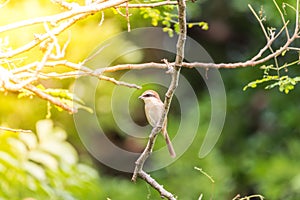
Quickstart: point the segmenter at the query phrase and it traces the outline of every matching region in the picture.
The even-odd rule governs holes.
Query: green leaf
[[[157,26],[158,24],[158,20],[154,18],[153,18],[151,23],[153,26]]]
[[[208,23],[204,22],[200,22],[199,21],[198,26],[202,27],[203,30],[208,30],[209,28],[209,27]]]
[[[49,94],[54,97],[59,97],[57,98],[72,100],[82,104],[84,104],[84,102],[78,97],[73,93],[69,92],[69,90],[63,89],[56,89],[48,88],[43,91],[47,93],[48,94]]]
[[[271,89],[279,85],[279,82],[276,82],[272,84],[265,87],[265,89]]]
[[[46,180],[47,176],[46,178],[46,173],[43,167],[35,163],[30,161],[26,161],[23,166],[25,171],[26,171],[32,176],[36,179],[40,181],[42,181]]]
[[[68,164],[76,163],[78,159],[77,154],[74,148],[66,142],[65,141],[67,137],[66,132],[61,129],[57,128],[53,129],[53,122],[50,120],[42,120],[37,123],[37,131],[40,142],[41,140],[40,149],[42,150],[56,156],[57,157],[65,162],[70,163]],[[50,131],[45,131],[45,130],[49,130]]]
[[[172,29],[168,27],[164,27],[163,30],[163,31],[168,33],[169,37],[173,37],[174,35],[173,31],[174,33],[173,29]]]
[[[148,13],[146,13],[142,16],[146,19],[150,17]]]
[[[19,98],[28,97],[33,97],[35,94],[30,91],[29,91],[25,89],[21,89],[19,92],[19,93],[17,97],[17,98],[21,99]]]
[[[26,154],[27,150],[27,148],[25,144],[20,140],[16,138],[12,137],[10,138],[8,138],[7,141],[9,145],[14,147],[16,152],[22,152],[24,153],[19,156],[22,158],[23,158],[27,156]]]
[[[296,82],[299,82],[300,81],[300,77],[295,77],[292,79]]]
[[[84,101],[77,96],[73,93],[68,90],[64,89],[46,88],[42,85],[41,84],[36,87],[38,88],[42,91],[50,95],[65,104],[66,104],[71,107],[75,106],[78,109],[82,109],[87,111],[91,113],[93,113],[93,110],[90,108],[84,105]],[[30,96],[30,97],[34,96],[34,93],[24,89],[22,89],[18,95],[18,98],[26,97]],[[59,111],[63,111],[63,108],[60,107],[56,105],[54,107]],[[48,110],[47,117],[48,119],[50,115],[51,116],[49,105],[48,106]]]
[[[285,55],[287,51],[288,50],[284,50],[281,54],[282,56],[286,56]]]
[[[165,20],[161,22],[163,23],[162,24],[166,26],[166,27],[170,27],[171,25],[170,21]]]
[[[20,133],[19,135],[19,139],[26,145],[29,150],[32,149],[36,148],[36,147],[38,143],[36,136],[32,133]]]
[[[142,8],[140,9],[140,13],[143,17],[144,19],[151,18],[151,22],[152,26],[157,26],[161,23],[163,26],[163,31],[168,33],[170,37],[173,37],[174,34],[172,29],[169,29],[172,25],[174,22],[176,25],[176,20],[178,19],[178,15],[176,14],[172,14],[171,11],[176,7],[172,5],[170,6],[165,6],[158,8],[160,9],[154,8]]]
[[[174,31],[178,34],[180,31],[179,23],[175,23],[177,24],[174,24]]]
[[[264,78],[256,80],[257,81],[253,81],[247,84],[243,89],[243,91],[244,91],[250,87],[250,88],[254,88],[257,87],[258,84],[260,84],[270,81],[277,80],[278,78],[278,76],[265,76]]]
[[[266,69],[270,70],[268,69],[274,69],[274,65],[272,64],[270,65],[264,65],[260,66],[260,69],[266,70]]]
[[[78,97],[73,93],[69,92],[69,90],[61,89],[56,89],[48,88],[43,91],[50,95],[59,99],[62,103],[66,104],[71,107],[75,107],[78,109],[82,109],[87,111],[91,113],[93,113],[93,110],[90,108],[84,105],[84,104],[83,100]],[[55,105],[55,108],[59,111],[63,111],[63,109]],[[47,115],[49,116],[49,112]]]
[[[58,162],[53,156],[46,152],[39,149],[34,149],[36,150],[33,150],[28,153],[28,157],[30,160],[40,164],[47,168],[51,169],[52,170],[56,170],[58,167]]]
[[[93,113],[93,109],[92,109],[89,107],[85,106],[81,104],[79,104],[75,102],[74,105],[75,108],[84,110],[90,113]]]
[[[10,168],[16,168],[20,165],[19,164],[18,160],[8,153],[3,151],[0,151],[0,162],[4,165],[9,167]]]
[[[195,25],[193,23],[188,23],[188,28],[191,28]]]

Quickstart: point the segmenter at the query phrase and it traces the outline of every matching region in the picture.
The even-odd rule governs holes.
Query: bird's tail
[[[176,157],[176,154],[170,139],[168,133],[166,129],[163,129],[163,135],[165,139],[168,149],[169,152],[171,157],[174,158]]]

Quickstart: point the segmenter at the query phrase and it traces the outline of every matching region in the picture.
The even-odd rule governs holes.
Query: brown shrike
[[[145,104],[145,111],[146,117],[149,123],[152,127],[155,127],[159,121],[162,114],[164,110],[164,104],[161,100],[157,92],[156,92],[152,90],[148,90],[146,91],[138,98],[143,100]],[[167,132],[167,120],[166,120],[163,125],[162,130],[161,130],[164,137],[166,141],[169,152],[171,156],[172,157],[176,157],[176,154],[173,147]]]

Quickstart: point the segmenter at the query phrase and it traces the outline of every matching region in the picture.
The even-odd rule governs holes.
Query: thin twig
[[[50,44],[46,45],[46,51],[43,56],[41,62],[40,61],[36,69],[36,74],[40,71],[41,71],[44,66],[46,62],[50,56],[55,46],[55,44],[58,44],[57,39],[50,30],[47,24],[48,23],[44,23],[44,26],[46,31],[49,35],[52,40]],[[47,42],[47,41],[48,40],[44,41]]]
[[[288,47],[288,50],[291,50],[298,51],[299,53],[300,49],[299,47]]]
[[[262,200],[265,198],[261,195],[252,195],[243,197],[242,198],[240,194],[238,194],[231,200],[248,200],[260,198],[258,199]]]
[[[126,5],[126,13],[127,27],[129,33],[131,30],[130,22],[130,18],[129,7],[128,8],[129,3],[127,0]]]
[[[250,4],[248,4],[248,6],[252,13],[256,18],[259,23],[262,30],[268,42],[270,39],[264,26],[261,19],[260,18]]]
[[[106,72],[114,72],[122,70],[139,70],[151,68],[162,69],[167,69],[167,68],[166,64],[162,63],[159,63],[152,62],[148,63],[132,64],[122,64],[110,67],[108,67],[103,70],[104,74]]]
[[[281,10],[276,1],[277,0],[273,0],[273,2],[277,9],[281,17],[282,21],[284,25],[287,23],[283,14]],[[287,26],[285,26],[285,31],[287,39],[291,39],[290,38],[289,32]]]
[[[294,35],[297,34],[298,36],[299,26],[299,0],[297,0],[296,5],[296,13],[295,26]]]
[[[103,80],[111,82],[115,84],[115,85],[119,85],[128,87],[130,88],[141,89],[142,87],[135,84],[133,84],[121,81],[118,81],[115,79],[107,76],[101,75],[96,76],[101,80]]]
[[[33,48],[42,42],[51,37],[49,33],[47,33],[40,35],[36,35],[35,39],[32,41],[14,50],[8,51],[9,52],[0,53],[0,59],[3,58],[9,58],[27,51]],[[76,22],[82,18],[84,18],[86,14],[82,14],[77,16],[76,16],[64,23],[60,26],[56,28],[53,29],[52,32],[53,35],[57,35],[59,34],[68,28]]]
[[[19,22],[0,27],[0,32],[6,31],[10,30],[39,23],[44,23],[49,22],[53,24],[68,19],[61,24],[61,25],[53,29],[51,33],[54,35],[58,35],[79,20],[88,16],[89,15],[103,10],[109,8],[119,5],[127,1],[128,0],[116,0],[112,1],[107,1],[97,5],[92,4],[87,6],[79,6],[78,8],[55,15],[47,17],[43,17]],[[22,53],[31,49],[50,37],[52,36],[48,33],[45,33],[41,35],[36,35],[35,39],[25,45],[18,48],[17,49],[2,53],[0,53],[0,58],[9,58]]]
[[[98,26],[102,26],[102,25],[104,21],[105,15],[103,11],[101,13],[101,18],[99,24],[98,22]]]
[[[74,3],[68,3],[64,2],[64,4],[62,4],[58,3],[63,1],[53,0],[51,1],[53,1],[68,9],[69,10],[55,15],[39,17],[33,19],[29,19],[13,23],[6,25],[0,27],[0,33],[3,32],[27,26],[48,22],[54,24],[58,22],[84,13],[88,15],[101,11],[108,8],[115,7],[126,7],[126,2],[129,0],[120,0],[108,1],[96,3],[96,2],[92,4],[84,6],[79,6],[79,5],[74,8]],[[178,3],[175,1],[165,1],[161,2],[144,4],[128,4],[128,8],[139,8],[148,7],[152,8],[157,7],[168,5],[175,5]]]
[[[32,131],[31,130],[17,129],[10,128],[6,127],[2,127],[1,125],[0,130],[14,132],[30,133],[32,133]]]
[[[106,68],[98,70],[93,70],[89,68],[84,66],[80,63],[78,64],[64,60],[60,61],[53,61],[45,62],[43,66],[53,67],[59,65],[64,65],[76,71],[62,73],[58,73],[52,72],[48,73],[41,73],[38,78],[44,79],[55,78],[59,79],[72,78],[76,78],[84,76],[93,76],[99,78],[97,79],[108,81],[114,84],[124,86],[131,88],[142,89],[140,88],[142,87],[132,83],[128,83],[123,81],[119,81],[113,78],[103,75],[104,72],[109,72],[110,70],[106,71],[105,69],[109,69],[110,68]],[[32,70],[35,67],[39,66],[39,62],[35,62],[30,64],[29,64],[21,68],[17,68],[13,70],[9,71],[13,74],[16,75],[18,74],[20,77],[20,73],[26,73],[26,77],[28,77],[28,71]]]
[[[167,0],[166,1],[153,3],[148,3],[132,4],[128,4],[128,9],[129,8],[151,8],[163,6],[170,5],[177,5],[177,1],[173,1]],[[122,8],[127,7],[127,5],[126,4],[122,4],[116,7],[120,7]]]
[[[273,42],[269,42],[275,37],[274,35],[275,33],[271,30],[269,34],[268,36],[268,34],[265,27],[264,26],[262,22],[264,20],[260,19],[260,18],[254,10],[250,4],[248,6],[259,23],[263,32],[265,36],[267,41],[267,45],[265,46],[272,52],[270,53],[274,53],[274,51],[271,45],[272,45]],[[279,68],[277,57],[279,55],[275,55],[273,58],[275,62],[275,65],[277,69]],[[280,75],[279,72],[280,74],[279,70],[277,70],[278,77]]]
[[[281,29],[276,35],[276,36],[271,37],[269,41],[268,39],[266,46],[265,44],[265,47],[262,48],[257,55],[252,58],[251,61],[255,61],[262,56],[265,51],[270,48],[274,41],[280,36],[283,31],[284,30],[285,30],[289,22],[288,20]],[[288,41],[290,39],[289,37]]]
[[[52,2],[60,5],[60,6],[69,10],[73,9],[75,5],[78,6],[79,6],[79,4],[74,2],[70,3],[67,2],[62,0],[51,0]]]

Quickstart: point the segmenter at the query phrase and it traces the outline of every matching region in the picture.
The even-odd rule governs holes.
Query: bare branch
[[[32,131],[31,130],[17,129],[16,129],[5,127],[0,126],[0,130],[14,132],[30,133],[32,133]]]
[[[277,9],[281,17],[282,21],[284,25],[287,24],[287,23],[283,14],[276,1],[274,0],[273,1],[273,2]],[[285,31],[287,39],[290,39],[290,37],[287,26],[285,26]]]
[[[274,35],[267,41],[267,45],[266,43],[265,47],[262,48],[257,55],[252,58],[251,61],[255,61],[262,56],[262,55],[268,48],[269,50],[271,46],[276,39],[280,36],[283,31],[284,30],[285,30],[289,22],[289,20],[276,35],[275,37]],[[288,41],[290,39],[289,37]]]
[[[76,78],[84,76],[93,76],[99,78],[97,79],[108,81],[114,84],[124,86],[131,88],[141,89],[141,86],[134,84],[116,80],[116,79],[103,75],[104,72],[108,72],[111,70],[106,70],[107,68],[97,70],[93,70],[89,68],[84,66],[83,67],[81,63],[78,64],[64,60],[60,61],[50,61],[43,63],[43,66],[50,67],[54,67],[59,65],[63,65],[72,69],[76,71],[74,71],[62,73],[51,72],[47,73],[41,73],[37,76],[36,74],[37,69],[34,69],[31,74],[34,78],[36,76],[40,79],[44,79],[55,78],[59,79],[72,78]],[[40,62],[35,62],[21,68],[17,68],[13,70],[9,71],[15,75],[17,75],[22,76],[19,74],[26,73],[26,77],[27,77],[31,76],[27,73],[34,68],[38,68],[40,66]]]
[[[300,48],[298,47],[288,47],[288,50],[300,51]]]
[[[297,35],[299,30],[299,0],[297,0],[296,3],[296,15],[295,24],[295,28],[294,35]]]
[[[130,88],[141,89],[142,87],[135,84],[132,84],[121,81],[118,81],[113,78],[102,75],[99,75],[98,77],[99,79],[108,81],[113,83],[117,85],[125,86]]]
[[[162,185],[161,185],[154,179],[148,174],[142,170],[139,175],[139,176],[154,188],[160,193],[162,197],[165,197],[171,200],[176,200],[176,199],[173,194],[169,192],[165,189],[164,189]]]
[[[0,27],[0,32],[8,31],[9,30],[40,23],[44,23],[48,22],[52,24],[56,24],[68,18],[68,20],[64,21],[61,25],[53,29],[52,32],[53,35],[58,35],[79,20],[86,17],[91,14],[101,11],[105,9],[113,7],[121,4],[127,2],[127,0],[117,0],[113,1],[106,1],[100,4],[95,5],[93,4],[85,6],[78,6],[69,11],[54,15],[50,16],[33,19],[25,20],[20,22],[14,23]],[[48,33],[40,35],[36,35],[35,39],[25,45],[14,50],[3,53],[0,53],[0,58],[9,58],[21,53],[29,50],[37,45],[41,42],[52,36]]]
[[[153,3],[137,4],[128,4],[128,8],[151,8],[163,6],[168,5],[177,5],[177,1],[173,1],[167,0],[166,1]],[[126,6],[126,4],[122,4],[116,7],[125,8]]]
[[[21,89],[25,89],[33,93],[40,98],[46,100],[59,107],[71,113],[76,113],[77,111],[77,109],[72,107],[72,105],[68,105],[64,103],[59,99],[48,94],[44,92],[40,89],[31,84],[31,82],[35,81],[35,78],[31,78],[24,81],[17,80],[16,78],[9,78],[16,84],[8,83],[10,82],[2,83],[0,86],[6,90],[7,91],[20,91]]]
[[[163,196],[171,200],[176,198],[171,194],[169,192],[162,194],[162,192],[167,192],[164,190],[162,190],[162,186],[160,186],[157,182],[152,180],[149,175],[142,170],[145,162],[152,152],[157,134],[160,132],[163,125],[166,120],[167,116],[170,106],[172,98],[177,87],[181,68],[184,57],[184,51],[186,36],[186,7],[185,0],[178,0],[178,10],[179,26],[180,30],[176,48],[177,50],[174,68],[170,85],[167,92],[165,96],[164,107],[165,109],[158,124],[153,128],[149,137],[147,145],[143,152],[140,156],[136,162],[136,166],[132,177],[132,181],[136,181],[137,176],[139,176],[145,180]]]
[[[50,102],[51,103],[71,113],[76,113],[77,111],[77,109],[73,107],[71,106],[73,105],[68,105],[62,102],[57,98],[50,95],[46,93],[34,86],[30,84],[25,86],[24,87],[24,88],[32,92],[40,98]]]
[[[51,0],[56,3],[57,3],[66,8],[70,10],[58,14],[44,17],[40,17],[33,19],[29,19],[6,25],[0,27],[0,33],[3,32],[14,29],[37,24],[48,22],[52,24],[56,24],[56,23],[69,18],[80,15],[81,14],[89,15],[112,7],[126,7],[126,2],[128,2],[128,0],[122,0],[106,1],[104,2],[102,1],[98,3],[96,2],[92,4],[83,6],[79,6],[77,3],[77,6],[74,6],[74,3],[67,3],[62,1],[56,0]],[[175,5],[178,3],[175,1],[164,1],[162,2],[153,3],[145,4],[128,4],[128,8],[135,8],[150,7],[150,8],[162,6],[167,5]]]
[[[262,22],[263,20],[258,17],[258,16],[250,4],[248,6],[259,23],[264,34],[266,38],[267,42],[266,48],[267,47],[273,54],[274,52],[274,51],[271,46],[273,42],[272,41],[270,43],[270,40],[272,40],[273,37],[274,39],[274,34],[275,34],[272,29],[268,30],[270,31],[268,35],[268,33],[265,28]],[[279,68],[278,64],[277,55],[273,57],[277,69]],[[279,70],[277,70],[278,75],[279,77]]]
[[[51,37],[49,33],[44,33],[46,34],[39,35],[35,35],[35,39],[25,45],[18,48],[17,49],[2,53],[0,53],[0,59],[3,58],[9,58],[22,53],[31,49],[36,46],[43,41]],[[59,34],[68,28],[72,25],[77,21],[86,16],[83,14],[82,14],[68,20],[68,21],[64,23],[60,26],[56,28],[53,29],[52,32],[53,35],[57,35]]]
[[[77,6],[79,6],[79,4],[74,2],[70,3],[67,2],[62,0],[51,0],[52,2],[58,4],[62,7],[67,9],[70,10]]]
[[[162,63],[158,63],[150,62],[150,63],[132,64],[126,64],[118,65],[110,67],[105,68],[103,71],[104,72],[114,72],[122,70],[140,70],[149,68],[166,69],[168,69],[167,68],[166,64]]]
[[[259,23],[262,30],[268,42],[270,39],[266,30],[262,22],[262,18],[261,20],[260,18],[250,4],[248,4],[248,6],[251,11],[256,18]]]

